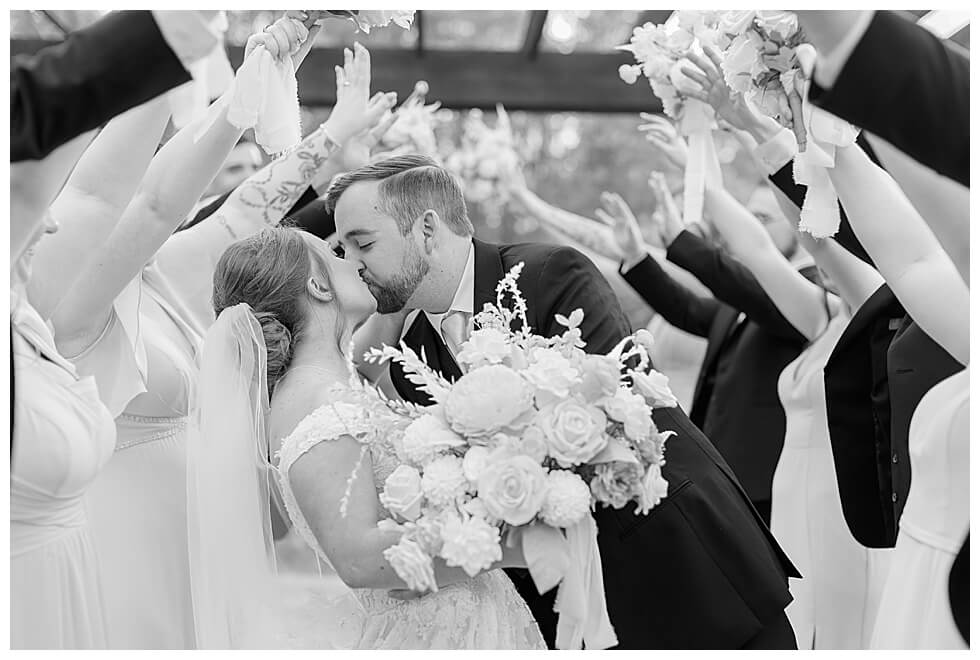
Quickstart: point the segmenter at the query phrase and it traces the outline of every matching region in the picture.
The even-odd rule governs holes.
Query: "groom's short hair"
[[[389,158],[351,171],[337,177],[327,191],[325,203],[327,213],[333,216],[339,197],[353,184],[362,181],[379,181],[378,202],[380,209],[395,219],[402,234],[407,235],[411,230],[415,220],[429,209],[435,210],[454,234],[470,237],[475,233],[469,218],[460,185],[450,172],[440,166],[430,157],[419,155],[405,155]]]

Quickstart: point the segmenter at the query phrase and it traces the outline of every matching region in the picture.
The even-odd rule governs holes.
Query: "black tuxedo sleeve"
[[[927,30],[892,12],[877,11],[866,32],[846,63],[831,89],[824,90],[813,84],[808,97],[814,104],[884,139],[916,160],[969,187],[970,131],[970,58],[942,41]]]
[[[721,306],[717,300],[697,295],[672,278],[649,254],[644,260],[622,275],[630,285],[654,311],[662,316],[672,325],[687,332],[704,338],[708,338],[713,321]]]
[[[312,187],[306,192],[312,194],[312,198],[306,195],[290,210],[284,222],[303,229],[324,240],[336,231],[333,212],[327,212],[324,201],[318,196]],[[304,199],[309,200],[302,204]]]
[[[113,117],[191,79],[189,74],[164,39],[150,11],[122,11],[112,13],[90,26],[71,34],[64,42],[44,49],[32,57],[16,57],[11,64],[11,161],[38,160],[69,140],[108,121]]]
[[[690,272],[709,288],[718,300],[741,312],[772,334],[792,341],[805,342],[805,337],[785,318],[749,269],[726,254],[719,248],[713,246],[691,233],[684,230],[667,249],[667,259]]]
[[[790,162],[769,177],[770,181],[790,200],[799,208],[802,208],[807,190],[806,186],[797,184],[794,180],[792,162]],[[838,201],[841,222],[838,233],[832,238],[849,252],[870,265],[874,266],[873,262],[859,241],[850,225],[844,209]],[[869,156],[875,164],[882,166],[874,151],[863,135],[859,135],[856,142]]]
[[[580,327],[587,352],[595,354],[606,353],[631,332],[630,325],[611,286],[589,258],[572,247],[557,247],[548,255],[539,271],[534,291],[537,300],[548,301],[541,307],[545,314],[538,322],[537,333],[547,337],[563,333],[565,329],[555,319],[556,314],[568,316],[577,309],[582,309],[584,317]]]

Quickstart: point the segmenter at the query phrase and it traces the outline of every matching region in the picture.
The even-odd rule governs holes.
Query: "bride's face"
[[[376,311],[377,302],[359,273],[356,263],[343,260],[334,255],[327,242],[321,240],[311,235],[304,236],[329,269],[330,285],[336,300],[348,319],[355,324],[360,324]]]

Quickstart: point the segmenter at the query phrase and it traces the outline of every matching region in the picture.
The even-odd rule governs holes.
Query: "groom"
[[[528,304],[527,319],[535,333],[549,337],[565,330],[554,319],[581,307],[586,316],[580,327],[589,353],[606,353],[631,330],[612,290],[591,261],[573,248],[542,244],[491,245],[475,239],[460,187],[451,175],[427,157],[411,155],[388,159],[338,176],[326,195],[326,211],[334,213],[338,238],[348,260],[356,262],[383,315],[408,310],[401,337],[417,353],[423,350],[428,363],[452,380],[461,374],[454,355],[468,335],[473,315],[495,299],[496,284],[511,267],[523,261],[525,265],[518,282]],[[796,649],[795,637],[783,610],[792,601],[787,586],[787,576],[800,577],[752,506],[728,465],[679,407],[654,410],[657,428],[677,432],[668,442],[664,475],[670,485],[668,497],[646,516],[633,515],[633,504],[622,510],[600,508],[595,512],[608,612],[622,649],[682,648],[713,649]],[[550,648],[554,647],[557,616],[552,610],[555,591],[539,595],[526,571],[508,571],[532,611]],[[432,402],[409,382],[398,365],[390,366],[391,380],[403,399],[427,405]]]

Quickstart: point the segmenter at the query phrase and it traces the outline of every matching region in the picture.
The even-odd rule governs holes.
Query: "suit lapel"
[[[708,344],[699,374],[694,395],[692,401],[692,414],[703,391],[708,372],[714,368],[722,348],[725,346],[738,319],[738,311],[727,305],[722,305],[718,311],[709,333]]]
[[[483,242],[473,238],[474,250],[474,314],[480,313],[486,303],[496,304],[496,285],[504,277],[504,269],[498,246]]]

